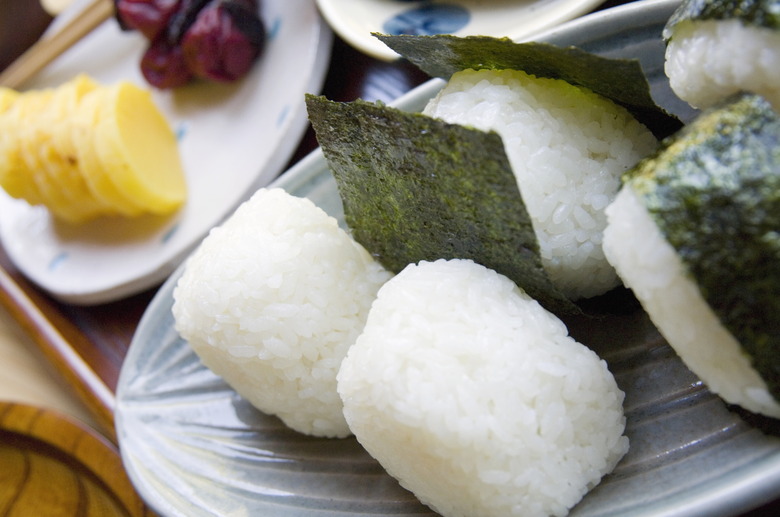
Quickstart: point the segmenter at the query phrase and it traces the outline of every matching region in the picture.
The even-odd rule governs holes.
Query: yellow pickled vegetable
[[[49,90],[32,92],[28,95],[17,95],[14,101],[6,106],[0,119],[0,176],[0,184],[11,196],[24,199],[33,204],[43,204],[43,197],[39,189],[35,171],[39,169],[36,156],[28,151],[28,146],[23,145],[25,139],[29,137],[32,130],[23,120],[31,120],[40,116],[45,108],[46,101],[52,95]]]
[[[176,139],[163,116],[153,104],[150,92],[129,83],[121,83],[106,90],[102,107],[103,111],[95,128],[97,137],[94,141],[94,147],[105,170],[109,172],[108,177],[119,192],[143,206],[146,211],[157,213],[168,213],[184,202],[187,193],[178,153],[172,153],[170,149],[176,149]]]
[[[186,199],[187,190],[174,133],[146,90],[127,82],[103,87],[85,75],[81,75],[56,88],[21,93],[0,88],[0,186],[10,195],[47,208],[54,217],[75,224],[104,215],[136,216],[145,213],[166,214],[178,209]]]
[[[95,83],[75,80],[51,91],[51,95],[39,102],[37,107],[40,111],[26,120],[36,121],[25,125],[26,131],[20,143],[29,170],[32,174],[42,198],[42,203],[54,214],[65,220],[78,223],[103,214],[112,213],[111,207],[98,201],[91,193],[80,171],[77,158],[60,148],[57,135],[68,131],[71,125],[70,120],[78,106],[79,99],[85,92],[98,87]]]

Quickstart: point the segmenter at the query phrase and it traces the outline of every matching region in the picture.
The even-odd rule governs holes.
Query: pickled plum
[[[148,40],[152,41],[165,31],[169,21],[178,8],[181,0],[115,0],[116,17],[123,30],[135,30],[141,32]]]
[[[148,83],[159,89],[169,89],[179,87],[188,83],[194,76],[187,66],[180,46],[171,43],[164,37],[158,37],[148,48],[141,59],[141,72]]]
[[[265,41],[265,29],[257,14],[257,4],[250,0],[212,0],[201,11],[195,21],[184,35],[181,45],[186,63],[193,74],[199,77],[216,81],[226,82],[233,81],[245,75],[261,52]]]
[[[141,70],[146,80],[156,88],[167,89],[182,86],[195,78],[223,82],[235,81],[245,75],[262,52],[265,44],[266,31],[259,14],[258,0],[115,0],[116,16],[122,29],[140,31],[150,43],[141,60]]]

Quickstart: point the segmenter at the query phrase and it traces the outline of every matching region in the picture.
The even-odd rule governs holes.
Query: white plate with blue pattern
[[[304,93],[317,93],[322,86],[329,62],[332,34],[311,0],[263,0],[261,14],[270,35],[263,55],[246,78],[230,85],[197,83],[172,91],[153,90],[153,97],[177,133],[189,191],[187,205],[171,218],[147,217],[136,219],[103,218],[76,227],[55,222],[46,210],[9,197],[0,188],[0,238],[8,255],[24,275],[57,298],[70,303],[85,304],[105,303],[131,295],[162,282],[213,226],[217,224],[256,189],[277,177],[294,153],[307,127]],[[83,71],[105,85],[123,79],[148,87],[140,73],[139,62],[146,43],[138,33],[122,32],[111,18],[48,66],[26,88],[57,86]],[[60,16],[70,16],[85,3],[77,2]]]
[[[399,55],[373,36],[373,32],[396,35],[401,34],[429,35],[433,34],[478,35],[501,37],[509,37],[515,40],[524,40],[541,31],[589,12],[605,0],[372,0],[316,0],[323,16],[337,34],[354,47],[370,56],[381,60],[390,61],[397,59]]]

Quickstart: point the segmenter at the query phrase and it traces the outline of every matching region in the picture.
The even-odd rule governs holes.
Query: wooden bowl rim
[[[134,488],[125,471],[118,448],[105,437],[81,421],[52,409],[15,402],[0,401],[0,437],[4,434],[8,437],[15,435],[19,439],[11,441],[11,445],[23,449],[35,449],[36,453],[53,457],[80,475],[89,475],[103,487],[130,516],[147,516],[152,515]]]

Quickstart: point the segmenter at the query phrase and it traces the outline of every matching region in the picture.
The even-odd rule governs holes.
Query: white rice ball
[[[753,368],[738,342],[722,324],[702,295],[695,281],[691,279],[683,263],[672,246],[668,243],[642,203],[630,187],[624,187],[607,210],[608,224],[604,236],[605,253],[627,286],[631,288],[655,325],[688,367],[706,383],[710,390],[729,402],[760,413],[780,419],[780,406],[770,394],[765,382]]]
[[[773,106],[775,110],[780,111],[780,31],[744,24],[738,20],[707,20],[703,21],[684,21],[676,25],[668,42],[665,57],[665,71],[672,89],[681,99],[698,108],[707,108],[739,91],[748,91],[765,97]]]
[[[588,90],[576,87],[562,80],[537,78],[520,71],[466,70],[453,75],[443,90],[426,106],[424,113],[454,123],[495,131],[501,136],[540,245],[542,264],[555,285],[570,299],[586,298],[604,293],[619,284],[616,274],[603,255],[601,240],[606,221],[603,210],[614,198],[620,186],[620,175],[657,147],[657,139],[626,110],[611,101]]]
[[[594,352],[569,337],[565,325],[504,276],[468,260],[440,260],[408,266],[380,289],[364,330],[345,358],[337,379],[349,427],[368,452],[421,501],[445,516],[534,516],[563,515],[618,462],[628,449],[622,405],[623,397],[605,363]]]
[[[174,292],[173,312],[177,330],[206,365],[261,411],[279,416],[286,425],[300,432],[317,436],[342,437],[349,434],[336,388],[336,375],[347,350],[361,332],[371,304],[379,287],[391,276],[327,214],[307,199],[294,197],[279,189],[261,189],[223,224],[212,231],[189,259]]]

